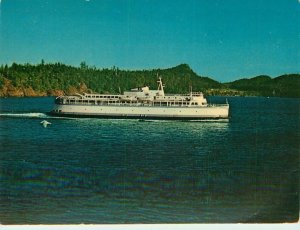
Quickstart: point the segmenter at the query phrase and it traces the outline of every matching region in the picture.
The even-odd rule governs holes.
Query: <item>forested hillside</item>
[[[194,91],[202,91],[208,95],[229,95],[252,96],[271,96],[300,97],[300,75],[296,74],[284,75],[273,79],[267,76],[260,76],[249,79],[243,79],[228,83],[220,83],[210,78],[198,76],[187,64],[182,64],[172,68],[164,69],[142,70],[131,71],[127,70],[121,70],[116,67],[99,69],[99,68],[89,66],[83,61],[79,67],[69,66],[61,63],[47,64],[43,61],[38,65],[24,64],[18,64],[14,63],[10,66],[5,65],[0,67],[0,96],[4,97],[17,96],[53,96],[86,92],[111,93],[118,93],[129,89],[146,85],[153,89],[157,88],[157,75],[161,76],[166,87],[165,88],[166,93],[188,93],[192,85]]]
[[[168,69],[141,70],[135,71],[121,70],[115,67],[108,69],[98,69],[94,67],[90,67],[83,62],[79,67],[68,66],[60,63],[50,64],[43,63],[36,65],[27,64],[23,65],[13,63],[10,67],[6,66],[1,66],[0,71],[0,96],[37,96],[67,94],[71,94],[76,92],[91,91],[101,93],[115,93],[133,88],[147,85],[151,88],[157,88],[157,75],[161,76],[166,86],[165,91],[169,93],[187,93],[192,85],[194,90],[199,91],[211,88],[222,88],[222,84],[207,77],[200,77],[190,69],[188,65],[184,64]]]
[[[246,91],[255,95],[264,96],[268,96],[291,97],[300,97],[300,74],[286,74],[288,75],[283,75],[272,79],[271,77],[262,75],[263,76],[259,76],[249,79],[242,79],[226,84],[228,88],[235,89],[241,91]]]

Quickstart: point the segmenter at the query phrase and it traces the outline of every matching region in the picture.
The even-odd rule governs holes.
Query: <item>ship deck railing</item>
[[[190,102],[183,102],[177,101],[163,102],[162,101],[156,102],[139,102],[135,101],[131,102],[111,101],[99,101],[81,102],[75,101],[77,102],[65,102],[60,104],[67,105],[79,105],[98,106],[121,106],[119,107],[127,106],[140,107],[138,106],[153,107],[217,107],[228,106],[228,104],[206,104],[204,105],[190,104]]]

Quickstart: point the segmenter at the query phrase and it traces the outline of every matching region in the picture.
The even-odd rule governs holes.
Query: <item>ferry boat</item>
[[[164,90],[164,86],[161,78],[158,79],[158,90],[150,90],[148,86],[132,89],[119,95],[103,94],[90,94],[92,93],[77,94],[73,96],[60,96],[55,99],[55,104],[54,108],[50,113],[51,115],[69,117],[88,117],[111,118],[153,119],[166,119],[189,120],[229,118],[229,105],[226,99],[226,104],[208,104],[202,92],[191,92],[186,95],[165,94]]]

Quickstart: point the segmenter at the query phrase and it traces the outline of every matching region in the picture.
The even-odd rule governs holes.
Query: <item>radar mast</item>
[[[161,77],[160,76],[158,82],[157,80],[158,86],[158,90],[160,94],[160,96],[164,96],[165,95],[164,92],[164,85],[163,85]]]

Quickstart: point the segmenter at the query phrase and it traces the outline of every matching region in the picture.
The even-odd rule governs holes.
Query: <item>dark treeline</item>
[[[249,79],[242,79],[225,84],[230,88],[236,89],[241,91],[256,92],[261,96],[269,96],[292,97],[300,97],[300,74],[287,74],[272,79],[271,77],[263,75],[259,76]]]
[[[300,97],[300,74],[284,75],[273,79],[267,76],[260,76],[250,79],[243,79],[228,83],[223,84],[209,78],[199,76],[186,64],[182,64],[172,68],[164,69],[142,70],[133,71],[125,70],[121,70],[116,67],[99,69],[95,67],[90,67],[84,62],[80,63],[80,67],[69,66],[61,63],[47,64],[43,61],[38,65],[24,64],[18,64],[14,63],[10,66],[4,65],[0,66],[0,96],[43,96],[52,95],[73,94],[77,92],[119,93],[129,89],[146,85],[153,89],[157,88],[157,75],[161,76],[166,86],[165,93],[188,93],[192,85],[194,91],[202,91],[209,95],[226,95],[259,96],[271,96]]]

